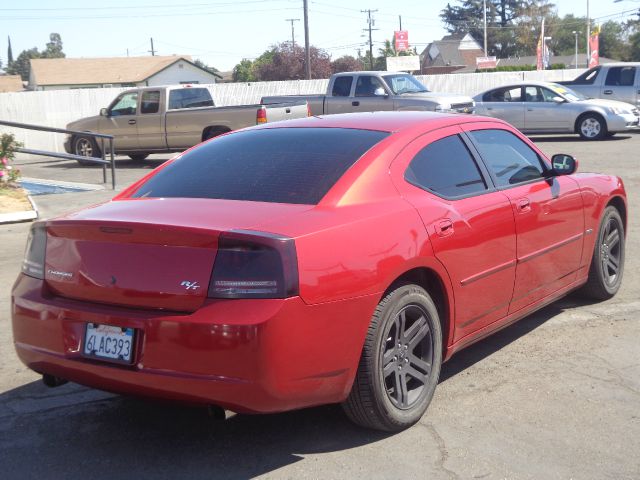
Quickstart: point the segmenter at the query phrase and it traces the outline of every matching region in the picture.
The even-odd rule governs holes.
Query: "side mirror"
[[[559,176],[560,175],[568,175],[572,174],[576,172],[578,166],[578,162],[571,155],[565,154],[554,154],[551,160],[552,162],[552,167],[553,175]]]
[[[554,96],[552,100],[557,104],[565,103],[565,99],[559,96]]]
[[[379,87],[375,89],[374,94],[376,96],[382,96],[386,97],[388,95],[382,87]]]
[[[101,108],[100,111],[99,115],[102,116],[106,117],[109,116],[108,113],[108,109],[106,108]]]

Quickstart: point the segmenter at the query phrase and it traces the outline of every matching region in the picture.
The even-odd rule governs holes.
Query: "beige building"
[[[80,58],[32,59],[29,83],[30,90],[47,90],[147,86],[191,83],[196,84],[213,84],[220,76],[196,65],[189,56],[146,56],[144,57]]]
[[[20,75],[0,75],[0,93],[15,92],[23,91],[24,87]]]

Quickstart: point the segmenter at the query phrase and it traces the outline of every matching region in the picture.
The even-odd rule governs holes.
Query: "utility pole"
[[[586,68],[590,67],[589,66],[590,60],[590,38],[591,32],[590,21],[589,0],[587,0],[587,17],[586,40]]]
[[[379,30],[373,28],[374,22],[371,14],[378,11],[369,9],[367,10],[361,10],[361,13],[368,13],[368,29],[365,29],[365,31],[368,30],[369,40],[370,65],[370,69],[372,70],[374,69],[373,58],[373,49],[372,34],[372,30]]]
[[[292,47],[295,46],[294,24],[295,21],[300,21],[300,19],[294,18],[296,19],[293,18],[284,20],[291,22],[291,28],[292,42]]]
[[[309,40],[308,14],[308,0],[303,0],[304,18],[305,42],[305,73],[307,79],[311,79],[310,51]]]
[[[487,52],[488,47],[487,40],[487,13],[486,0],[483,0],[483,9],[484,29],[484,53],[485,57],[488,56],[488,50]]]
[[[151,45],[151,49],[150,52],[152,56],[155,56],[155,52],[156,54],[154,47],[153,38],[150,38]]]
[[[402,18],[400,14],[399,17],[399,30],[402,31]]]

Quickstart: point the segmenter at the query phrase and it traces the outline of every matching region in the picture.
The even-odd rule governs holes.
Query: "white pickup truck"
[[[464,113],[473,113],[475,106],[473,98],[463,95],[431,92],[413,76],[405,73],[380,71],[364,71],[360,72],[343,72],[332,75],[329,82],[326,95],[265,96],[260,103],[267,104],[298,100],[306,100],[313,115],[392,110],[401,111],[430,111]]]
[[[588,97],[616,100],[632,104],[640,108],[640,62],[623,62],[605,64],[594,67],[585,72],[572,81],[557,82],[579,92]]]
[[[78,120],[67,125],[66,129],[113,135],[115,153],[129,156],[135,160],[142,160],[152,153],[180,152],[210,138],[234,130],[262,123],[305,117],[309,112],[306,102],[302,100],[268,105],[248,105],[216,107],[207,87],[177,85],[170,86],[137,88],[123,92],[106,108],[102,108],[99,115]],[[64,146],[68,153],[88,157],[98,157],[102,155],[101,146],[92,137],[74,134],[67,137]]]

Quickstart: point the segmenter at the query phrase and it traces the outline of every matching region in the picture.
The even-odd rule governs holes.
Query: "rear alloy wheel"
[[[608,133],[606,124],[604,120],[600,115],[593,113],[582,115],[578,121],[578,132],[583,139],[590,140],[599,140],[606,137]]]
[[[74,139],[73,144],[73,152],[75,155],[87,157],[101,158],[101,153],[94,139],[90,137],[80,136]],[[77,160],[80,165],[90,166],[98,164],[88,161]]]
[[[614,206],[610,206],[605,209],[598,233],[595,245],[587,283],[582,290],[585,296],[598,300],[605,300],[614,296],[620,288],[623,274],[625,257],[625,245],[624,224],[618,211]]]
[[[429,294],[419,286],[410,284],[397,287],[380,302],[371,320],[352,390],[343,407],[348,417],[354,422],[364,427],[387,431],[400,431],[418,422],[430,403],[438,381],[442,359],[442,336],[438,312]]]

